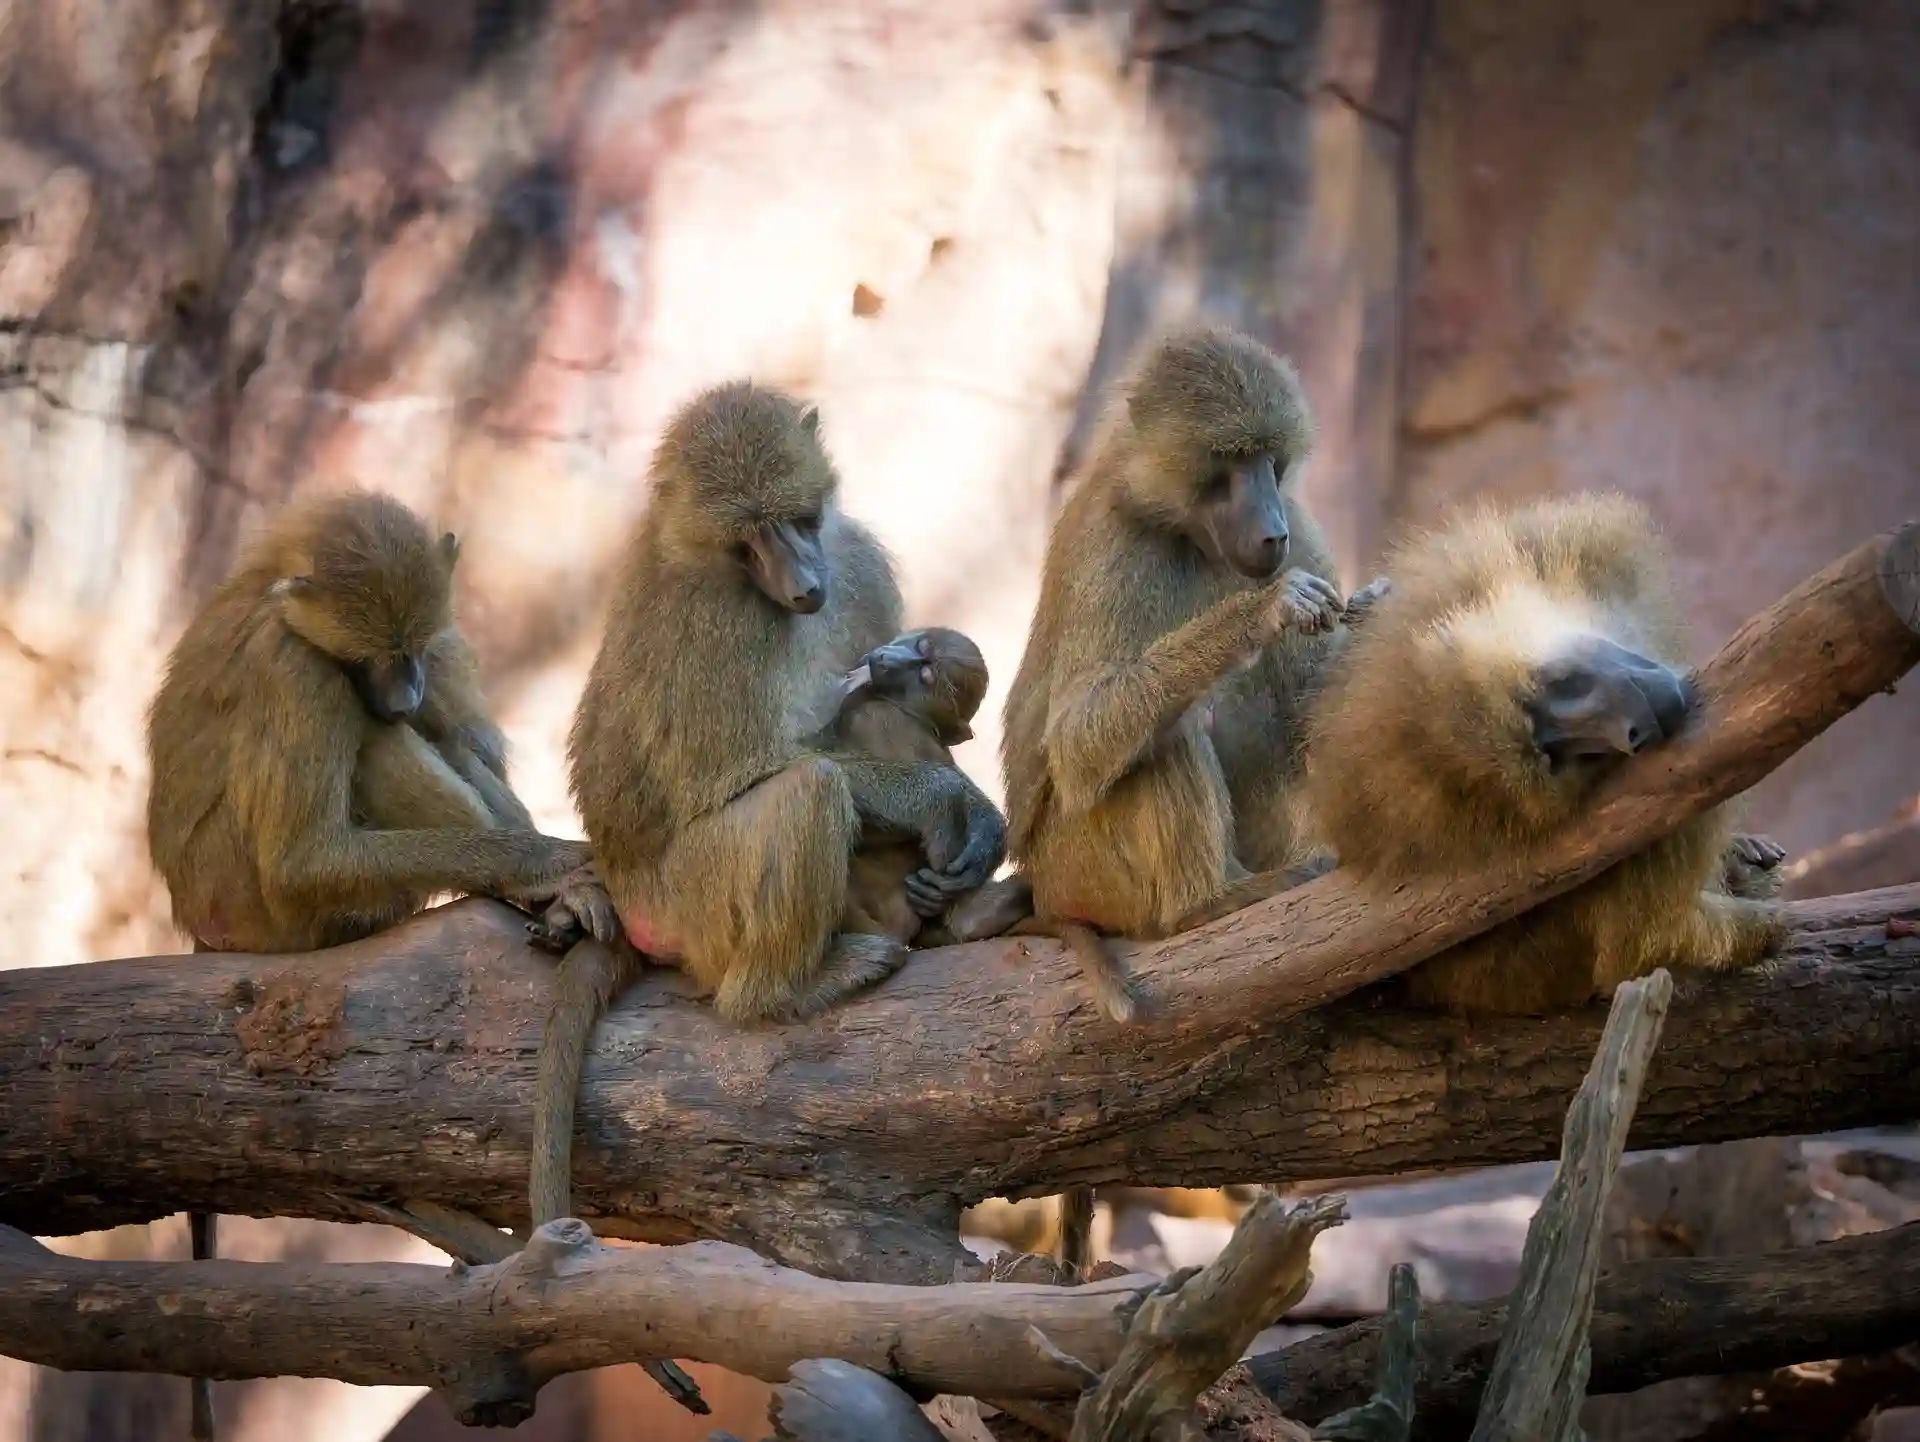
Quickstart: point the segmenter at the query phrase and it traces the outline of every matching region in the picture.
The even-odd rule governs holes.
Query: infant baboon
[[[1390,884],[1535,854],[1581,818],[1598,783],[1632,756],[1675,735],[1693,703],[1680,608],[1670,593],[1667,560],[1643,508],[1619,496],[1547,501],[1504,516],[1486,510],[1402,547],[1390,566],[1395,587],[1348,649],[1314,716],[1307,795],[1341,863],[1365,881]],[[1416,1003],[1463,1013],[1532,1013],[1576,1006],[1661,966],[1741,967],[1759,959],[1779,935],[1779,848],[1761,838],[1731,838],[1725,807],[1702,815],[1587,883],[1412,970],[1405,983]]]
[[[591,874],[586,844],[539,835],[505,779],[505,747],[480,698],[471,656],[453,621],[450,583],[458,545],[450,533],[434,541],[418,517],[390,497],[357,492],[324,497],[281,513],[251,544],[178,641],[148,718],[150,853],[170,892],[175,921],[204,951],[306,951],[354,940],[401,921],[442,891],[487,894],[530,907],[559,894],[594,931],[612,935],[618,922]],[[212,1437],[211,1403],[204,1379],[195,1379],[193,1436]],[[214,1254],[212,1218],[190,1217],[195,1259]]]
[[[952,760],[951,747],[971,738],[970,722],[986,692],[989,678],[983,656],[968,636],[939,627],[907,633],[868,653],[848,676],[846,694],[830,731],[831,750],[888,761],[921,763],[920,778],[935,791],[920,806],[925,813],[946,815],[938,854],[890,834],[865,835],[851,863],[848,911],[842,929],[890,935],[907,944],[944,945],[954,937],[948,918],[967,901],[958,897],[953,884],[996,869],[1005,853],[1005,823],[995,806]]]

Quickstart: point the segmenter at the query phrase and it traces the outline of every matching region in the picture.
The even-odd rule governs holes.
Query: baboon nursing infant
[[[897,935],[849,928],[850,860],[865,839],[912,843],[931,863],[914,871],[915,897],[955,899],[979,888],[1001,858],[998,839],[956,838],[948,792],[924,759],[897,760],[845,751],[829,754],[846,672],[900,630],[901,601],[889,559],[872,534],[837,508],[837,476],[819,437],[817,413],[776,390],[736,381],[701,394],[673,417],[652,461],[652,497],[616,580],[611,614],[570,734],[571,790],[631,946],[577,945],[561,965],[545,1037],[536,1105],[532,1200],[535,1224],[568,1213],[571,1132],[582,1056],[594,1025],[642,953],[685,970],[713,994],[715,1010],[734,1023],[807,1019],[898,969],[908,952]]]
[[[1388,567],[1395,586],[1348,649],[1314,716],[1307,790],[1311,808],[1341,863],[1365,881],[1389,884],[1537,853],[1582,817],[1599,782],[1630,757],[1675,735],[1693,703],[1680,608],[1670,593],[1667,561],[1643,509],[1621,497],[1584,497],[1535,505],[1506,516],[1483,512],[1402,548]],[[1406,973],[1405,984],[1415,1003],[1468,1013],[1533,1013],[1574,1007],[1661,966],[1741,967],[1760,959],[1779,934],[1779,848],[1763,838],[1730,836],[1728,807],[1694,817],[1665,838],[1590,881]]]

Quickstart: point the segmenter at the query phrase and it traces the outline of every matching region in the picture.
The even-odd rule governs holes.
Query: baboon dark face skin
[[[744,562],[755,585],[777,605],[790,612],[804,615],[817,613],[823,607],[831,568],[821,538],[821,522],[817,517],[802,520],[771,522],[761,526],[743,543]]]
[[[394,723],[414,716],[420,709],[426,693],[425,669],[422,657],[411,653],[401,653],[350,665],[346,669],[353,686],[370,715],[384,723]]]
[[[1251,580],[1264,581],[1278,575],[1288,560],[1290,532],[1273,457],[1264,452],[1248,457],[1218,459],[1190,512],[1185,532],[1209,560]]]
[[[1685,674],[1599,636],[1582,636],[1563,654],[1539,667],[1533,675],[1539,692],[1524,704],[1532,724],[1533,738],[1555,775],[1572,764],[1609,765],[1677,735],[1694,700],[1693,688]]]

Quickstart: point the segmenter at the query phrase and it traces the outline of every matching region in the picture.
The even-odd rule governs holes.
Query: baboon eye
[[[1203,488],[1203,495],[1208,498],[1218,498],[1226,493],[1231,483],[1231,473],[1225,465],[1214,466],[1207,478]]]
[[[817,533],[821,529],[822,517],[819,513],[801,518],[795,523],[799,529],[809,534]]]

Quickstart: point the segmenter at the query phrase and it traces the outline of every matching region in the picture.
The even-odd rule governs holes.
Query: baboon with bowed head
[[[451,533],[434,539],[417,516],[389,496],[350,491],[285,510],[256,537],[180,638],[148,717],[150,855],[170,891],[174,919],[200,950],[278,953],[322,948],[364,937],[415,914],[438,892],[484,893],[529,906],[558,895],[597,934],[615,935],[618,920],[591,875],[587,845],[540,835],[506,780],[504,741],[484,708],[471,655],[453,620],[450,589],[458,545]],[[195,1379],[193,1436],[213,1436],[210,1391]],[[190,1219],[195,1259],[214,1255],[213,1218],[195,1213]]]
[[[883,833],[866,835],[852,861],[846,930],[891,935],[908,944],[942,945],[968,929],[962,910],[969,904],[955,887],[997,868],[1005,853],[1005,822],[990,800],[953,761],[951,747],[972,738],[970,723],[985,695],[989,678],[984,658],[970,638],[949,628],[934,627],[907,633],[868,653],[848,676],[843,699],[830,733],[834,751],[889,761],[922,763],[918,781],[928,793],[919,810],[948,817],[937,853],[929,854],[919,842]]]
[[[1644,509],[1621,496],[1588,496],[1540,503],[1503,516],[1487,509],[1403,546],[1389,566],[1395,587],[1351,645],[1314,714],[1307,795],[1339,862],[1366,882],[1390,885],[1509,859],[1523,864],[1583,817],[1598,784],[1632,756],[1673,737],[1693,705],[1681,608],[1670,590],[1668,561]],[[1576,1006],[1661,966],[1736,968],[1760,959],[1780,933],[1778,847],[1761,837],[1731,837],[1729,807],[1693,817],[1665,838],[1575,889],[1410,971],[1405,983],[1415,1003],[1462,1013],[1534,1013]]]
[[[655,456],[651,502],[621,569],[609,624],[576,716],[570,751],[573,793],[630,940],[647,956],[674,961],[712,991],[717,1011],[736,1022],[805,1018],[898,969],[906,952],[893,937],[842,932],[850,860],[864,824],[907,838],[938,829],[910,783],[916,764],[827,756],[821,742],[838,706],[841,679],[859,657],[899,632],[901,604],[889,559],[874,537],[836,507],[837,476],[818,435],[817,412],[772,389],[737,381],[700,395],[673,418]]]

